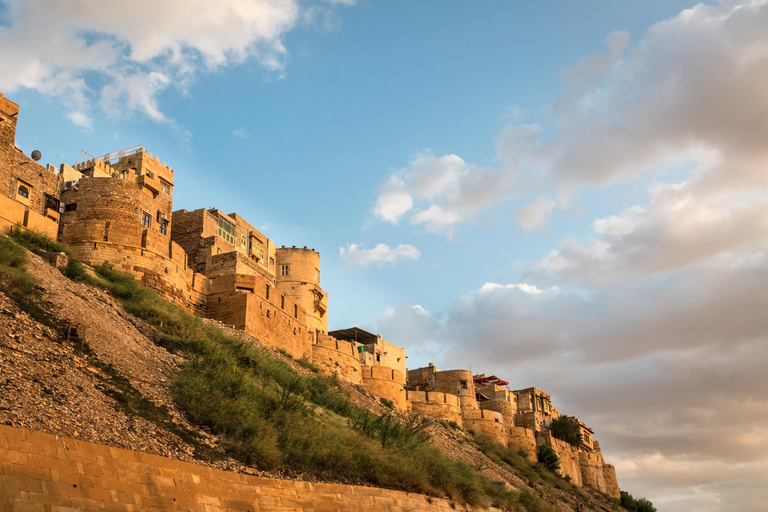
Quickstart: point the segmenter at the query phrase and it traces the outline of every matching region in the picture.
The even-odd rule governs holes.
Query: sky
[[[410,369],[434,361],[440,369],[466,368],[503,377],[514,389],[535,386],[551,393],[555,407],[591,425],[624,490],[651,499],[660,511],[759,511],[768,501],[768,225],[768,0],[710,2],[601,0],[573,2],[306,0],[135,0],[129,3],[88,0],[0,0],[0,91],[21,106],[16,144],[27,153],[39,148],[45,164],[76,163],[83,149],[95,156],[141,144],[175,170],[174,208],[216,208],[240,214],[279,245],[310,246],[322,254],[322,285],[329,294],[329,328],[359,325],[408,350]]]

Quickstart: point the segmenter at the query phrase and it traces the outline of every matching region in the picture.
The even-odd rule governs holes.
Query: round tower
[[[306,311],[307,325],[308,330],[323,333],[327,333],[327,295],[320,286],[320,254],[313,249],[292,247],[288,248],[284,246],[276,250],[277,267],[276,272],[277,287],[279,291],[293,300]]]

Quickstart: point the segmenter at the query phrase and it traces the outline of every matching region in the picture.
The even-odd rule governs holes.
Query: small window
[[[235,230],[234,225],[230,222],[222,218],[219,218],[218,223],[218,235],[224,239],[228,242],[233,245],[235,244]]]
[[[50,195],[46,194],[45,199],[45,208],[53,211],[58,212],[60,208],[60,200]]]
[[[294,317],[297,318],[298,318],[298,305],[294,305]]]
[[[285,264],[280,266],[281,274],[281,276],[289,276],[289,265],[287,264]]]
[[[241,235],[241,247],[245,248],[247,244],[246,236],[245,235]]]
[[[269,300],[270,296],[270,286],[268,285],[266,285],[266,299]]]
[[[142,212],[142,225],[148,228],[151,228],[151,216],[147,213],[146,212]]]
[[[466,390],[467,388],[468,390],[467,382],[468,381],[460,381],[460,389]]]
[[[275,264],[274,258],[270,257],[269,260],[269,266],[270,268],[274,268]]]
[[[281,309],[284,309],[285,307],[285,296],[281,296]]]
[[[171,193],[171,189],[170,185],[166,182],[162,180],[160,181],[161,187],[161,191],[166,194],[170,194]]]
[[[18,195],[21,197],[29,199],[29,188],[25,185],[20,184],[18,188]]]
[[[265,253],[263,249],[261,248],[259,248],[259,252],[260,262],[261,260],[262,264],[266,264],[265,257]]]
[[[168,221],[162,220],[159,226],[159,230],[161,234],[166,235],[167,235]]]
[[[70,204],[65,204],[64,209],[65,212],[72,212],[77,210],[77,203],[68,203]]]
[[[320,273],[319,269],[315,268],[315,280],[318,284],[320,281]]]

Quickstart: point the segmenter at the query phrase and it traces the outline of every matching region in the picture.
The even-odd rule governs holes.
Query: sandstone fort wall
[[[507,439],[502,414],[492,411],[482,410],[463,409],[463,420],[464,428],[471,429],[487,434],[495,441],[507,447]]]
[[[315,333],[315,340],[312,346],[312,362],[317,366],[322,374],[327,375],[335,375],[344,380],[357,384],[362,384],[362,371],[355,346],[350,342],[338,340],[330,336],[318,333]]]
[[[413,391],[407,391],[406,398],[410,405],[411,411],[432,418],[456,422],[459,426],[463,426],[462,414],[459,400],[457,396],[449,394],[437,392]]]
[[[391,400],[397,407],[403,410],[408,410],[408,403],[406,399],[406,391],[403,385],[403,375],[397,370],[383,366],[373,366],[361,365],[362,384],[369,390],[378,396],[384,398]]]

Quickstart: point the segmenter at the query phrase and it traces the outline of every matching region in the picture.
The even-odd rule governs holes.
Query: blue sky
[[[223,0],[229,10],[200,1],[137,2],[130,8],[63,1],[53,11],[45,0],[0,0],[0,59],[8,63],[0,79],[0,90],[22,106],[16,144],[26,151],[41,149],[45,163],[74,163],[81,148],[96,155],[141,144],[176,170],[175,208],[215,207],[238,212],[279,244],[313,247],[321,252],[323,286],[329,293],[330,328],[362,325],[407,348],[411,368],[429,363],[496,373],[520,388],[534,385],[553,393],[555,405],[592,425],[608,459],[616,463],[621,487],[654,500],[660,510],[760,510],[768,487],[768,398],[761,365],[766,359],[765,293],[757,284],[768,275],[768,95],[768,9],[765,2],[616,1],[566,2],[420,2]]]

